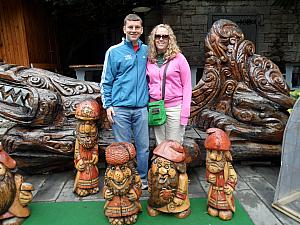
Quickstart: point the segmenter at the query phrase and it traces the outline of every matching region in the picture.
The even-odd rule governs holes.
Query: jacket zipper
[[[137,105],[137,93],[138,95],[137,91],[139,82],[138,83],[139,76],[138,75],[139,71],[138,66],[138,61],[137,52],[135,52],[135,62],[137,70],[136,78],[138,78],[136,80],[137,82],[135,86],[136,92],[136,107]],[[138,50],[139,52],[139,49]]]

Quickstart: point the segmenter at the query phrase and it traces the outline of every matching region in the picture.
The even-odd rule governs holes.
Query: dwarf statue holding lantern
[[[186,162],[185,164],[186,155],[183,146],[178,142],[170,140],[166,140],[158,145],[153,152],[152,164],[148,174],[148,190],[150,193],[147,209],[150,216],[157,216],[160,212],[173,214],[176,218],[186,218],[191,212],[190,207],[190,203],[188,195],[188,177],[186,171]]]
[[[22,223],[26,217],[30,215],[29,207],[25,207],[32,201],[32,194],[33,188],[32,184],[23,182],[23,177],[18,174],[13,175],[10,171],[10,169],[14,169],[16,166],[16,161],[11,158],[2,148],[0,145],[0,224],[7,225],[18,225]]]
[[[237,175],[231,163],[232,161],[232,157],[230,151],[231,144],[230,140],[228,136],[223,130],[216,128],[210,128],[206,131],[208,135],[205,141],[205,147],[207,151],[206,160],[206,178],[210,185],[208,193],[208,214],[212,216],[219,216],[223,220],[230,220],[232,216],[235,211],[233,192],[237,183]]]
[[[103,195],[106,200],[104,208],[105,214],[108,218],[111,225],[134,224],[137,220],[137,215],[142,209],[139,199],[141,195],[141,179],[135,166],[135,161],[136,152],[133,144],[125,142],[115,142],[108,146],[105,153],[106,161],[108,165],[105,173],[104,182]]]
[[[95,194],[99,192],[99,174],[97,166],[98,160],[98,131],[96,121],[100,115],[100,106],[96,100],[90,99],[91,100],[86,100],[79,103],[76,108],[75,116],[79,121],[76,128],[76,138],[74,154],[74,162],[77,172],[74,184],[74,192],[82,197],[86,196],[90,194]]]

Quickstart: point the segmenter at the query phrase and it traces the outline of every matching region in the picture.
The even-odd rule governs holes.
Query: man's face
[[[209,150],[207,150],[206,159],[206,166],[209,172],[214,173],[215,173],[219,172],[223,170],[226,162],[223,151]]]
[[[161,157],[157,157],[152,163],[151,168],[153,174],[158,177],[158,182],[161,184],[165,183],[168,179],[171,179],[175,177],[177,173],[175,166],[175,164],[169,160],[165,159]]]
[[[117,190],[121,190],[127,188],[130,184],[131,180],[130,178],[132,175],[132,171],[128,163],[126,163],[122,165],[108,165],[107,170],[106,168],[105,178],[106,178],[108,183],[107,184],[109,187],[114,188]]]
[[[97,144],[98,136],[97,128],[95,123],[91,123],[90,121],[85,121],[78,125],[76,130],[77,132],[77,134],[76,135],[79,142],[84,148],[88,149],[92,148]]]
[[[137,43],[137,42],[139,38],[143,32],[143,28],[141,22],[142,21],[127,21],[125,26],[123,27],[123,31],[126,36],[126,38],[128,41],[132,41],[133,43]]]

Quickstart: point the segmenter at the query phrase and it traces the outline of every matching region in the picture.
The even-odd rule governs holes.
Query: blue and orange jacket
[[[143,107],[147,106],[149,100],[147,79],[146,78],[147,47],[139,40],[138,42],[139,48],[136,53],[133,48],[132,42],[123,39],[122,42],[109,48],[106,53],[100,85],[100,88],[103,106],[106,109],[112,106],[135,107]]]

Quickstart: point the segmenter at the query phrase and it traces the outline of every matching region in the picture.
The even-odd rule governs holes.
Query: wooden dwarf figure
[[[134,224],[137,220],[137,215],[142,209],[139,199],[141,195],[141,179],[135,166],[135,160],[136,152],[133,144],[125,142],[120,142],[116,143],[113,143],[106,148],[105,157],[106,155],[106,161],[108,165],[105,173],[104,182],[103,195],[106,202],[104,208],[105,214],[108,218],[111,225]]]
[[[13,175],[10,171],[10,169],[14,169],[16,167],[16,163],[2,148],[0,145],[0,224],[7,225],[18,225],[22,223],[26,217],[30,216],[30,211],[27,206],[32,200],[32,194],[33,188],[32,184],[24,182],[22,176],[18,174]]]
[[[205,141],[205,147],[207,152],[206,159],[206,179],[210,184],[208,195],[208,214],[212,216],[219,216],[223,220],[230,220],[232,216],[235,211],[233,192],[237,183],[237,175],[231,163],[232,161],[232,157],[230,151],[231,144],[230,140],[228,136],[223,130],[216,128],[210,128],[206,131],[208,135]]]
[[[77,172],[74,184],[74,192],[80,196],[83,197],[91,194],[95,194],[99,192],[99,174],[97,166],[98,160],[98,131],[96,122],[100,115],[100,108],[98,102],[95,100],[91,99],[83,101],[76,106],[75,117],[79,120],[76,129],[76,137],[74,155],[74,162]]]
[[[170,140],[166,140],[158,145],[154,150],[151,167],[148,173],[148,190],[150,193],[147,209],[150,216],[157,216],[160,212],[167,213],[171,213],[178,218],[186,218],[191,212],[190,207],[190,203],[188,195],[188,176],[186,172],[186,162],[185,164],[186,155],[183,146],[178,142]]]

